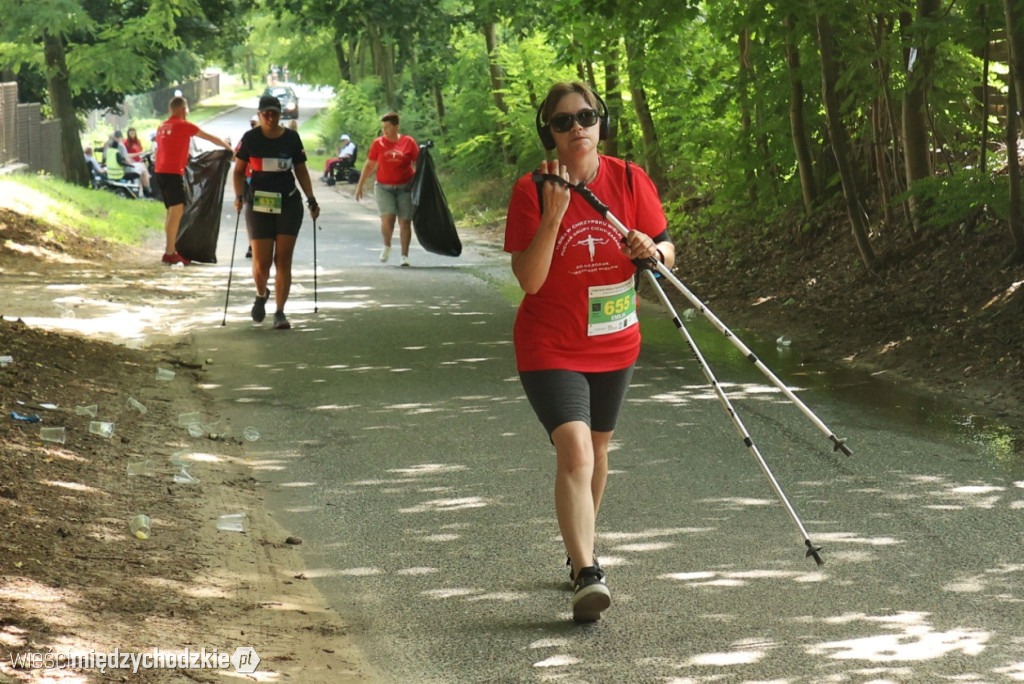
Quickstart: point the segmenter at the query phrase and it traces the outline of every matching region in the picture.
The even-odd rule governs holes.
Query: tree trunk
[[[877,258],[869,240],[867,228],[863,213],[858,189],[849,156],[849,146],[841,116],[841,111],[836,92],[836,84],[839,76],[833,53],[834,38],[830,23],[824,15],[818,15],[816,22],[822,72],[822,93],[829,136],[839,172],[852,232],[862,260],[866,268],[871,269],[876,265]]]
[[[1004,0],[1004,5],[1011,64],[1008,91],[1006,137],[1009,184],[1009,212],[1008,225],[1015,248],[1003,265],[1015,265],[1024,262],[1024,231],[1021,214],[1021,189],[1017,124],[1018,112],[1022,111],[1021,102],[1024,98],[1024,89],[1021,85],[1022,71],[1021,63],[1024,62],[1024,40],[1019,23],[1021,16],[1020,0]]]
[[[439,124],[439,127],[442,133],[446,132],[445,118],[446,116],[446,110],[442,91],[439,85],[434,85],[432,89],[434,95],[435,107]]]
[[[745,159],[744,165],[746,166],[745,175],[748,197],[751,205],[756,205],[757,199],[757,188],[755,175],[752,164],[751,137],[752,119],[749,92],[753,78],[753,71],[749,60],[750,38],[749,30],[741,29],[737,35],[738,58],[739,67],[737,93],[737,104],[740,115],[742,153]]]
[[[86,187],[91,184],[90,172],[87,168],[77,124],[77,116],[74,108],[67,67],[65,45],[62,37],[45,32],[43,36],[47,86],[54,116],[60,120],[62,165],[64,179],[70,183]]]
[[[797,161],[805,213],[810,215],[813,211],[817,198],[817,190],[812,157],[807,137],[804,115],[804,85],[799,75],[800,65],[800,57],[797,45],[793,35],[793,20],[791,16],[787,16],[784,22],[787,30],[785,51],[791,83],[789,115],[792,141]]]
[[[504,76],[500,65],[497,60],[497,47],[496,26],[494,22],[489,22],[482,27],[485,40],[486,50],[488,58],[488,66],[492,97],[498,110],[503,114],[508,114],[508,108],[503,95],[505,87]]]
[[[646,171],[660,191],[664,192],[667,184],[664,167],[661,160],[657,132],[648,106],[646,92],[643,86],[643,78],[646,60],[642,51],[630,36],[626,36],[625,42],[627,69],[634,109],[642,135]]]
[[[368,38],[374,73],[380,79],[387,106],[393,111],[396,107],[396,96],[394,84],[394,70],[393,53],[384,43],[383,38],[378,27],[371,25],[366,30],[365,34]]]
[[[507,104],[504,99],[504,92],[506,85],[501,67],[497,60],[497,39],[496,24],[488,21],[482,28],[488,60],[488,67],[491,91],[495,106],[501,114],[497,122],[498,135],[505,163],[510,164],[515,162],[508,145],[507,127],[505,117],[509,112]]]
[[[903,95],[902,110],[902,132],[904,159],[904,167],[908,189],[912,191],[916,182],[931,175],[927,107],[927,96],[931,80],[935,49],[931,41],[926,40],[920,45],[912,46],[906,60],[906,84]],[[922,233],[927,207],[923,206],[918,198],[911,194],[909,201],[912,234],[917,237]],[[917,0],[917,16],[919,20],[928,20],[940,10],[941,0]]]
[[[618,45],[614,44],[608,47],[604,64],[605,81],[604,86],[604,99],[607,107],[609,119],[608,135],[603,148],[604,153],[610,156],[620,157],[619,140],[619,120],[623,111],[623,103],[621,93],[621,82],[618,65],[620,57]]]

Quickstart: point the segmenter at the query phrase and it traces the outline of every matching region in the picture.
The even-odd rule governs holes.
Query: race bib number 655
[[[587,336],[595,336],[613,333],[625,329],[638,322],[636,310],[636,296],[632,278],[621,283],[613,285],[591,287],[588,291],[589,314]]]

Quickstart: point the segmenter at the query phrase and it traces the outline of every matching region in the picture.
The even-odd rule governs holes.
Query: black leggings
[[[562,370],[523,371],[518,374],[530,404],[549,435],[562,424],[573,421],[581,421],[587,424],[593,432],[610,432],[614,430],[635,366],[634,364],[616,371],[592,373]]]

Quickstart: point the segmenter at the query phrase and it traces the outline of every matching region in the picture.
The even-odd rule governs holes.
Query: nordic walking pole
[[[692,351],[706,378],[729,415],[735,427],[757,461],[759,466],[800,532],[807,550],[805,556],[813,558],[817,565],[821,566],[824,562],[820,554],[821,548],[813,543],[800,519],[736,412],[717,379],[704,358],[692,337],[686,329],[660,284],[657,281],[651,269],[655,264],[661,265],[656,258],[647,259],[643,270],[663,305],[670,314],[675,325]],[[550,177],[568,185],[576,190],[624,235],[629,232],[591,192],[583,186],[572,186],[556,175]]]
[[[843,439],[838,438],[824,422],[814,414],[808,406],[784,383],[726,326],[666,267],[656,259],[651,259],[651,268],[655,269],[678,289],[703,316],[721,333],[779,389],[789,400],[793,402],[816,427],[827,436],[833,444],[833,451],[841,451],[848,456],[852,456],[852,452]],[[625,236],[629,231],[592,192],[583,184],[573,185],[558,176],[535,173],[533,177],[535,182],[550,180],[567,185],[580,194],[588,203]]]
[[[803,524],[734,409],[730,401],[688,331],[683,324],[663,289],[650,269],[643,268],[645,275],[653,286],[661,302],[670,314],[674,323],[693,353],[703,373],[732,420],[744,443],[754,456],[767,479],[802,535],[804,543],[807,549],[805,557],[812,557],[818,566],[825,563],[820,554],[821,547],[813,544]]]
[[[316,219],[313,219],[313,241],[314,263],[314,313],[318,313],[317,288],[317,223]]]
[[[233,263],[241,214],[241,210],[239,210],[237,214],[236,223],[232,245],[231,256],[227,286],[227,291],[225,300],[224,313],[222,323],[222,327],[226,325],[226,319],[233,269]]]

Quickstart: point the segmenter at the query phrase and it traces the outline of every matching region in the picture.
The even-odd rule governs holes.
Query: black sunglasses
[[[575,122],[579,123],[581,127],[586,128],[594,126],[600,120],[600,114],[597,110],[590,108],[580,110],[576,114],[560,113],[551,117],[549,124],[554,131],[560,133],[565,133],[569,131],[573,128]]]

